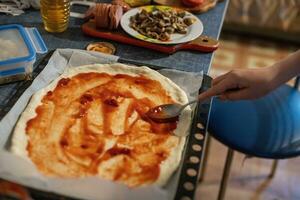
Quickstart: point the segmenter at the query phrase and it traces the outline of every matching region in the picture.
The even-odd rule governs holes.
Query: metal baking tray
[[[190,200],[194,199],[195,192],[198,184],[199,175],[202,164],[204,153],[204,147],[206,142],[209,114],[211,103],[211,99],[197,104],[195,109],[193,113],[193,119],[191,127],[189,136],[187,136],[187,139],[182,157],[182,163],[179,169],[180,173],[178,182],[177,187],[176,194],[174,194],[174,200]],[[15,93],[10,95],[8,103],[4,106],[0,108],[0,120],[3,118],[23,93],[31,84],[33,80],[44,68],[47,64],[54,51],[50,51],[37,65],[33,72],[33,79],[21,82],[18,83],[17,88]],[[33,199],[75,199],[59,195],[30,188],[27,188],[29,192]],[[208,75],[204,75],[202,84],[199,90],[199,94],[204,91],[211,87],[211,79]],[[145,64],[134,61],[119,58],[118,62],[140,66]],[[152,65],[148,66],[153,69],[158,70],[162,69],[166,67]]]

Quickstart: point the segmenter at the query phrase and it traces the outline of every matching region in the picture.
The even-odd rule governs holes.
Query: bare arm
[[[256,69],[240,69],[234,70],[218,77],[213,80],[211,88],[205,92],[199,95],[199,99],[203,100],[210,97],[218,95],[221,99],[232,100],[249,99],[253,99],[258,98],[264,95],[278,87],[292,78],[300,74],[300,49],[294,53],[280,61],[269,67],[262,68]]]
[[[284,59],[273,65],[273,69],[275,70],[275,77],[274,84],[273,82],[275,88],[291,79],[292,78],[298,75],[300,75],[300,50],[297,51]]]

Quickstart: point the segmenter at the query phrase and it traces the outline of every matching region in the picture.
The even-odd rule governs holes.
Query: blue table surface
[[[212,61],[213,53],[203,53],[188,51],[180,51],[171,55],[169,55],[139,47],[119,43],[111,41],[109,41],[115,45],[117,49],[117,55],[123,58],[129,59],[144,63],[145,65],[149,64],[156,65],[188,71],[195,72],[203,71],[204,73],[208,73]],[[36,27],[41,34],[49,50],[60,48],[70,48],[83,49],[90,43],[94,41],[108,41],[103,39],[90,37],[83,34],[80,27],[82,23],[82,19],[71,18],[67,31],[55,34],[49,33],[44,30],[39,10],[29,10],[24,14],[19,16],[15,16],[0,14],[0,25],[9,24],[20,24],[26,27]],[[212,9],[205,13],[198,15],[204,26],[204,30],[203,34],[218,39],[219,37],[228,1],[225,0],[218,3],[215,8]],[[15,90],[18,84],[17,82],[0,86],[0,110],[1,110]],[[37,55],[37,62],[44,56],[42,55]]]

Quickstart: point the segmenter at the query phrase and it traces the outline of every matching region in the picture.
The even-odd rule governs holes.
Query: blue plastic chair
[[[209,128],[209,133],[215,138],[228,147],[227,157],[224,168],[218,196],[219,200],[224,199],[225,195],[226,187],[229,176],[231,164],[233,159],[234,149],[247,155],[263,158],[275,159],[270,177],[273,177],[277,164],[277,159],[281,159],[294,157],[300,155],[300,92],[298,91],[299,79],[298,76],[294,87],[283,85],[266,96],[256,100],[234,101],[222,101],[216,98],[213,101],[210,115]]]

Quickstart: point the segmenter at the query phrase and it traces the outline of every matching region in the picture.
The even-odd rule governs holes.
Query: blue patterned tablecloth
[[[152,65],[156,65],[173,68],[181,70],[197,72],[202,71],[208,73],[211,64],[213,53],[203,53],[188,51],[181,51],[171,55],[164,54],[143,48],[109,41],[116,45],[117,49],[117,55],[123,58],[129,59]],[[79,27],[83,22],[82,20],[73,18],[71,20],[68,30],[63,33],[57,34],[48,33],[44,30],[39,11],[35,10],[28,10],[25,14],[15,17],[8,15],[0,14],[0,25],[17,23],[27,27],[36,27],[41,34],[49,50],[52,50],[58,48],[73,48],[84,49],[88,43],[95,41],[108,41],[103,39],[94,38],[84,35]],[[198,15],[204,25],[204,30],[203,34],[210,36],[217,39],[219,36],[227,4],[227,0],[224,0],[216,5],[216,7],[205,13]],[[19,83],[12,83],[0,86],[0,111],[1,111],[19,86]],[[37,55],[37,62],[44,56],[42,55]]]

